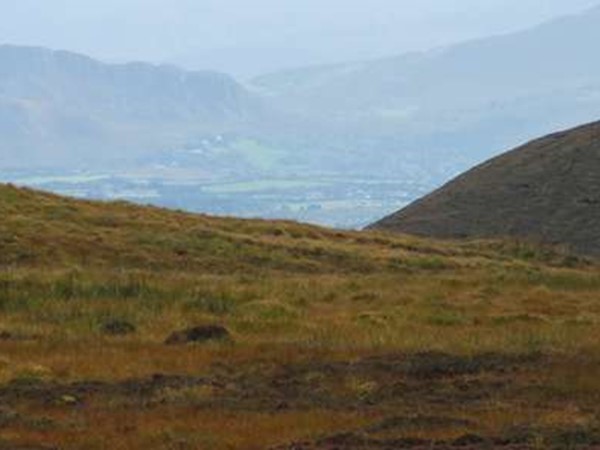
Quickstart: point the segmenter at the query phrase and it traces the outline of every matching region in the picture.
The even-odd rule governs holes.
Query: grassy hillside
[[[183,271],[217,274],[282,272],[287,273],[376,273],[406,271],[449,266],[470,266],[480,260],[505,261],[520,254],[543,262],[573,259],[548,247],[544,249],[508,242],[501,243],[481,241],[446,243],[385,234],[341,231],[291,222],[219,218],[120,202],[107,203],[77,200],[9,185],[0,185],[0,213],[3,217],[0,230],[3,249],[0,262],[4,267],[40,267],[124,270]]]
[[[293,223],[213,218],[120,203],[82,202],[4,185],[0,188],[0,448],[120,449],[141,448],[176,449],[363,449],[400,448],[409,441],[412,448],[452,448],[466,442],[472,448],[587,448],[598,440],[599,414],[600,336],[596,332],[600,317],[600,270],[596,262],[521,243],[504,241],[437,242],[374,232],[342,232]],[[185,345],[164,345],[171,332],[206,324],[225,326],[230,339]],[[115,335],[109,326],[117,321],[133,327],[129,334]]]

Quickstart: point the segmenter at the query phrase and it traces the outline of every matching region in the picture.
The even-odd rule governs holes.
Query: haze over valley
[[[213,70],[200,71],[148,63],[106,63],[78,53],[15,45],[0,46],[0,179],[87,198],[124,199],[216,214],[290,219],[351,228],[361,227],[401,207],[484,159],[540,135],[597,119],[600,115],[600,62],[591,56],[600,37],[600,8],[585,9],[590,2],[573,3],[569,10],[550,2],[518,26],[502,28],[500,18],[490,30],[507,33],[451,45],[460,37],[452,31],[440,33],[439,48],[376,59],[377,54],[393,54],[393,41],[367,55],[337,53],[338,57],[315,61],[333,63],[258,74],[232,68],[233,75]],[[290,47],[291,60],[272,58],[292,67],[312,61]],[[398,38],[398,48],[427,48],[424,37],[419,45]],[[501,6],[491,3],[488,11],[472,10],[484,18]],[[307,48],[317,48],[308,31],[304,42]],[[351,16],[348,23],[358,24],[357,16]],[[339,62],[342,57],[353,58],[354,62]],[[102,53],[110,55],[108,40]],[[48,32],[59,43],[59,34]],[[15,7],[16,18],[23,12]]]

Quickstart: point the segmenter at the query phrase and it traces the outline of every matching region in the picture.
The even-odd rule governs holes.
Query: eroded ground
[[[395,353],[324,361],[323,355],[283,364],[267,358],[233,366],[220,362],[198,370],[198,375],[159,374],[117,381],[84,381],[62,383],[31,379],[14,380],[0,388],[0,425],[5,449],[101,448],[134,448],[143,444],[146,448],[185,449],[205,448],[308,449],[479,449],[600,448],[599,393],[580,379],[575,390],[564,391],[560,380],[576,372],[592,377],[600,375],[600,365],[590,357],[571,358],[540,353],[512,354],[487,353],[473,356],[455,356],[441,352]]]
[[[590,449],[598,447],[600,425],[600,266],[596,261],[523,242],[495,241],[440,242],[378,233],[330,230],[293,223],[212,218],[119,203],[82,202],[0,185],[0,449],[128,450],[399,449]]]

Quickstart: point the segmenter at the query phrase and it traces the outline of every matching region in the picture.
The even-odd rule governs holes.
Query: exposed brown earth
[[[486,354],[470,357],[462,357],[436,352],[411,354],[385,354],[353,360],[250,364],[240,366],[214,365],[198,376],[156,375],[147,378],[110,382],[85,381],[65,384],[35,380],[22,380],[7,384],[0,389],[0,430],[17,427],[32,430],[61,430],[71,426],[64,419],[52,419],[72,410],[71,416],[123,412],[151,414],[167,409],[178,415],[191,411],[274,414],[328,411],[332,414],[358,411],[369,418],[366,425],[305,441],[293,442],[270,447],[274,450],[316,450],[461,449],[480,450],[491,449],[520,450],[540,448],[559,449],[600,449],[600,430],[589,426],[553,427],[542,428],[521,423],[491,432],[477,416],[485,416],[495,402],[517,408],[521,402],[528,402],[540,409],[558,408],[563,399],[536,379],[535,374],[566,363],[558,357],[536,353],[519,355]],[[583,410],[596,411],[596,398],[579,399],[571,398]],[[44,449],[53,447],[3,447],[0,442],[0,449]],[[28,411],[43,411],[40,416],[29,416]],[[196,448],[183,442],[179,448]]]

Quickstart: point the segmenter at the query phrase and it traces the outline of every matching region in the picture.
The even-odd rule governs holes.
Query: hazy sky
[[[241,77],[281,68],[390,55],[444,45],[465,39],[521,29],[563,14],[574,13],[598,4],[600,0],[0,0],[0,43],[38,45],[71,50],[108,60],[142,60],[175,62],[192,68],[211,68],[231,72]]]

